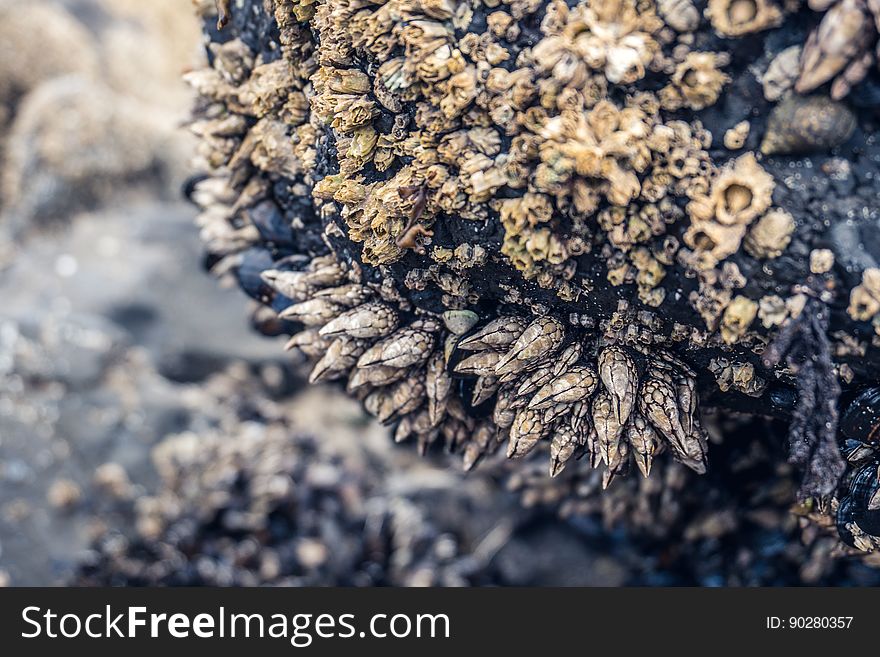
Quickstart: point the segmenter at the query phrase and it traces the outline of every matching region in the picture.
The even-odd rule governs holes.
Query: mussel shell
[[[872,463],[863,467],[856,473],[850,485],[849,497],[856,503],[857,507],[856,511],[858,515],[858,508],[867,509],[867,505],[870,498],[876,491],[878,486],[877,469],[877,465]]]
[[[840,430],[844,436],[865,443],[880,443],[880,388],[873,387],[863,390],[847,407],[840,418]]]
[[[855,463],[871,457],[876,451],[873,446],[851,438],[845,438],[841,443],[840,448],[840,452],[844,459],[851,463]]]
[[[874,511],[867,511],[856,521],[858,526],[866,533],[875,536],[880,536],[880,510]]]
[[[842,542],[851,547],[856,547],[853,535],[846,525],[855,521],[855,503],[850,497],[846,497],[841,500],[836,517],[836,526],[838,534]]]
[[[774,408],[787,413],[791,413],[797,402],[797,393],[792,389],[788,387],[772,387],[769,392],[769,398]]]
[[[242,290],[252,298],[262,303],[266,303],[275,296],[274,292],[263,280],[261,275],[263,271],[273,268],[274,262],[272,255],[268,250],[258,247],[253,247],[241,253],[241,262],[234,272]]]
[[[294,240],[294,234],[290,221],[286,218],[278,206],[271,201],[264,201],[246,211],[247,216],[250,221],[257,229],[264,240],[279,247],[291,245]]]
[[[876,463],[870,463],[861,468],[852,479],[849,489],[849,494],[841,500],[837,513],[836,522],[838,533],[842,541],[848,545],[855,547],[853,535],[845,526],[849,523],[855,523],[863,532],[875,536],[880,536],[880,510],[868,510],[868,502],[880,487]]]

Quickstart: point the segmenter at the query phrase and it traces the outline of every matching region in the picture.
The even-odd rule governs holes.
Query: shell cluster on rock
[[[792,425],[792,445],[806,441],[810,472],[802,494],[825,498],[835,489],[842,462],[833,440],[837,404],[805,405],[805,394],[830,375],[852,385],[877,381],[865,364],[877,358],[880,333],[846,324],[845,294],[856,295],[849,314],[863,324],[879,313],[869,286],[853,284],[842,263],[856,256],[841,233],[824,237],[820,223],[827,212],[873,215],[846,205],[876,192],[874,178],[852,176],[854,134],[873,130],[867,43],[873,43],[872,3],[853,0],[806,9],[764,0],[710,0],[702,16],[694,3],[644,0],[467,2],[415,0],[371,2],[273,0],[224,6],[219,33],[211,3],[203,4],[211,65],[186,76],[200,94],[194,120],[205,174],[191,194],[204,210],[199,221],[214,273],[231,276],[262,306],[253,319],[263,332],[292,335],[289,346],[313,361],[312,381],[338,380],[402,440],[413,437],[423,451],[436,442],[461,455],[467,468],[502,445],[512,459],[549,444],[551,475],[582,454],[602,469],[605,486],[633,462],[646,475],[662,449],[695,471],[705,471],[708,451],[697,398],[770,415],[806,415]],[[817,26],[799,50],[794,16]],[[744,34],[761,47],[737,49]],[[808,324],[803,308],[825,319]],[[859,158],[860,166],[875,167],[874,156]],[[800,405],[777,401],[800,395]]]

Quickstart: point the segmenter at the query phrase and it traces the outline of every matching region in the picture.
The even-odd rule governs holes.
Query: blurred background
[[[184,389],[236,359],[259,362],[277,355],[279,346],[251,336],[242,299],[232,290],[224,291],[201,271],[198,237],[193,225],[194,210],[181,200],[193,142],[183,126],[192,97],[179,78],[186,68],[200,63],[200,33],[190,3],[179,0],[1,0],[0,5],[0,355],[0,579],[17,585],[61,583],[97,531],[89,504],[96,468],[106,463],[118,464],[137,487],[151,484],[150,448],[166,434],[187,425]]]

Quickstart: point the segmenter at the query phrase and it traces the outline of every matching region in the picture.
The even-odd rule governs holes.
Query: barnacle
[[[724,146],[730,150],[737,150],[743,148],[750,132],[750,125],[748,121],[742,121],[725,132],[723,140]]]
[[[278,24],[280,34],[248,32],[249,12],[231,9],[229,40],[213,48],[210,67],[189,77],[201,95],[194,126],[202,137],[202,164],[211,176],[193,186],[213,271],[232,277],[265,308],[263,331],[293,335],[287,345],[312,365],[312,380],[337,380],[379,420],[394,426],[394,439],[455,453],[469,470],[500,451],[524,464],[543,458],[556,480],[567,478],[578,458],[599,470],[589,481],[602,488],[621,481],[634,462],[640,474],[707,471],[710,451],[698,397],[713,406],[752,404],[758,413],[797,416],[793,426],[809,447],[793,461],[809,471],[804,490],[829,494],[841,472],[826,440],[836,427],[837,380],[856,383],[872,375],[856,362],[832,362],[833,346],[866,342],[865,335],[828,338],[849,293],[849,315],[880,331],[880,293],[871,259],[846,244],[873,244],[873,238],[844,239],[874,217],[864,200],[872,195],[874,175],[852,176],[846,161],[877,162],[847,144],[857,127],[869,131],[873,118],[824,94],[798,95],[811,71],[843,56],[819,35],[800,52],[763,33],[784,23],[783,9],[771,0],[710,0],[704,17],[690,0],[464,4],[404,1],[300,3],[242,0],[248,9]],[[848,219],[830,236],[822,226],[826,212]],[[747,33],[758,47],[730,45]],[[854,288],[841,272],[865,274]],[[799,156],[836,150],[835,158]],[[827,387],[828,404],[811,403]],[[782,409],[783,392],[798,398]]]
[[[776,54],[761,77],[764,95],[768,101],[777,101],[794,86],[799,74],[799,65],[802,51],[802,47],[798,45],[793,45]]]
[[[878,16],[877,3],[863,0],[841,0],[833,3],[820,3],[831,7],[808,38],[800,57],[800,70],[794,89],[800,93],[812,91],[829,80],[835,79],[830,91],[833,98],[839,99],[847,95],[852,87],[863,79],[876,60],[870,46],[877,33],[872,12]]]
[[[675,110],[685,107],[697,110],[703,109],[714,104],[718,99],[724,85],[729,81],[729,77],[719,69],[728,59],[716,53],[698,52],[690,52],[676,68],[671,78],[670,84],[658,93],[664,109]]]
[[[782,21],[782,11],[770,0],[709,0],[706,13],[716,31],[723,36],[735,37],[776,27]]]
[[[789,244],[791,236],[795,229],[795,223],[791,214],[781,209],[775,209],[759,219],[750,230],[745,240],[745,248],[749,253],[758,258],[777,258]]]
[[[852,288],[850,295],[850,301],[848,309],[848,313],[854,320],[861,321],[869,320],[880,312],[880,268],[867,268],[862,275],[862,280],[860,284]]]
[[[685,33],[694,31],[699,25],[700,21],[700,14],[692,0],[658,0],[657,6],[658,12],[668,26],[679,32]]]
[[[752,153],[746,153],[723,169],[706,193],[695,197],[687,207],[691,222],[684,236],[685,243],[704,257],[703,266],[710,266],[737,252],[749,225],[770,207],[775,183],[773,177],[762,168]]]

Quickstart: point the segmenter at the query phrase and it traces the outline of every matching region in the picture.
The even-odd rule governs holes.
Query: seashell
[[[643,476],[647,478],[650,474],[654,457],[662,448],[662,442],[651,425],[639,413],[634,413],[627,427],[626,437],[634,452],[636,464]]]
[[[380,390],[374,390],[365,397],[363,401],[364,410],[371,415],[375,417],[379,416],[379,409],[386,400],[386,396],[384,392]]]
[[[776,102],[788,91],[793,87],[799,74],[802,47],[798,45],[793,45],[779,52],[770,63],[761,78],[764,96],[768,101]]]
[[[674,381],[679,409],[680,421],[685,432],[688,436],[693,433],[698,422],[697,411],[698,413],[698,396],[696,388],[696,383],[693,377],[685,374],[681,374],[675,377]]]
[[[565,467],[566,463],[574,454],[578,447],[578,444],[575,433],[569,428],[561,428],[555,432],[550,445],[550,466],[549,470],[551,478],[559,475]]]
[[[511,348],[497,364],[495,370],[496,374],[501,375],[518,372],[526,369],[540,359],[550,356],[557,351],[561,344],[564,336],[564,328],[561,322],[553,317],[540,317],[531,323],[514,343]]]
[[[628,474],[629,466],[629,446],[628,442],[624,440],[620,440],[617,445],[617,450],[610,455],[611,460],[607,468],[602,477],[602,489],[606,490],[617,476]]]
[[[309,383],[315,383],[341,377],[353,367],[366,348],[366,343],[346,337],[340,337],[332,342],[321,359],[316,363],[309,377]]]
[[[667,380],[650,373],[639,394],[639,409],[644,418],[648,420],[673,447],[678,454],[686,454],[685,443],[687,437],[680,420],[676,390]]]
[[[592,404],[592,414],[593,424],[598,438],[597,447],[602,461],[607,465],[615,463],[618,457],[623,430],[623,425],[618,419],[618,415],[611,395],[603,389],[595,397]]]
[[[489,349],[506,349],[521,335],[528,325],[528,320],[519,316],[504,316],[492,321],[472,335],[461,340],[458,347],[464,350],[475,351]]]
[[[327,288],[316,292],[313,296],[314,299],[324,299],[333,303],[349,308],[363,304],[374,295],[370,289],[358,284],[347,284],[337,287]]]
[[[874,27],[865,9],[864,0],[839,0],[823,17],[821,22],[810,34],[804,46],[800,61],[800,73],[794,87],[798,94],[808,93],[830,80],[845,70],[849,64],[865,50],[874,32]]]
[[[572,405],[566,402],[558,402],[545,409],[542,417],[545,424],[550,425],[554,423],[554,421],[570,412]]]
[[[853,401],[849,403],[840,418],[840,430],[843,435],[863,443],[871,443],[880,445],[880,388],[872,387],[860,392]]]
[[[547,429],[542,420],[540,412],[522,408],[516,415],[510,429],[507,453],[507,458],[520,458],[530,453],[545,434]]]
[[[850,463],[858,463],[874,456],[875,447],[864,443],[856,439],[844,439],[840,447],[841,455]]]
[[[693,430],[687,433],[683,446],[684,450],[679,456],[679,460],[685,465],[698,474],[704,474],[707,470],[708,466],[707,447],[707,440],[706,433],[699,422],[696,418],[693,424]]]
[[[465,446],[463,456],[463,467],[465,471],[470,471],[481,457],[491,448],[494,441],[495,429],[490,423],[480,423],[472,435],[471,441]]]
[[[472,395],[471,402],[472,406],[478,406],[486,401],[496,393],[500,384],[499,380],[495,376],[484,375],[477,378],[474,384],[474,389]]]
[[[700,110],[713,105],[717,100],[725,84],[731,79],[719,69],[726,63],[727,59],[715,53],[705,52],[689,52],[670,78],[670,84],[660,92],[661,103],[666,109],[674,110],[684,107]]]
[[[511,406],[516,399],[508,388],[502,387],[498,393],[492,416],[493,421],[499,428],[504,429],[509,428],[512,424],[516,415],[516,409]]]
[[[453,310],[442,313],[443,321],[447,329],[455,335],[465,335],[479,320],[479,316],[472,311],[466,310]]]
[[[564,374],[554,379],[540,388],[528,404],[528,408],[537,409],[545,409],[557,403],[573,403],[580,400],[589,398],[595,390],[598,384],[598,378],[594,369],[588,366],[574,366]]]
[[[279,313],[279,318],[293,321],[297,321],[307,326],[321,326],[339,314],[341,307],[338,305],[322,299],[311,299],[309,300],[294,304],[289,306]]]
[[[693,0],[658,0],[657,7],[660,15],[669,27],[679,32],[684,33],[695,31],[701,22],[701,18],[700,13],[694,5]]]
[[[287,351],[297,349],[308,357],[313,358],[322,356],[328,348],[329,343],[328,339],[320,336],[318,328],[311,328],[293,335],[283,347]]]
[[[473,354],[461,360],[454,368],[455,373],[482,376],[490,376],[494,375],[497,364],[502,359],[502,353],[488,351]]]
[[[384,304],[372,302],[357,307],[343,313],[325,325],[320,331],[321,336],[335,336],[345,334],[353,338],[364,339],[383,337],[393,332],[399,324],[399,317],[395,310]]]
[[[582,347],[580,342],[574,342],[564,349],[553,361],[552,371],[554,377],[560,376],[576,363],[580,357],[582,352]]]
[[[748,253],[757,258],[773,259],[779,257],[791,241],[791,236],[795,229],[795,222],[791,214],[782,209],[774,209],[763,216],[752,226],[744,241],[744,245]]]
[[[346,389],[348,393],[352,393],[366,386],[373,386],[378,387],[385,386],[398,380],[407,375],[407,369],[379,366],[368,368],[356,368],[352,370]]]
[[[714,217],[717,222],[725,226],[746,225],[762,214],[771,206],[772,194],[775,184],[773,177],[760,166],[753,153],[749,152],[739,157],[724,169],[713,184],[711,198],[714,205]]]
[[[636,392],[638,387],[638,372],[635,364],[631,357],[622,348],[613,346],[605,349],[600,353],[598,360],[598,372],[603,384],[613,400],[613,407],[616,419],[621,426],[626,423],[635,403]]]
[[[449,418],[451,419],[440,426],[440,432],[444,439],[445,450],[449,453],[454,453],[469,440],[469,431],[466,425],[460,421]]]
[[[473,469],[476,464],[483,455],[483,451],[475,443],[471,442],[466,445],[463,453],[462,462],[463,471],[468,472]]]
[[[855,131],[857,120],[852,111],[844,104],[824,96],[816,96],[804,97],[793,95],[786,98],[772,110],[768,122],[767,131],[760,147],[761,152],[767,155],[784,155],[803,154],[826,151],[843,144],[848,141]]]
[[[584,399],[573,404],[568,420],[569,426],[576,432],[580,444],[584,444],[586,440],[586,435],[589,431],[591,426],[590,409],[591,411],[590,400]]]
[[[414,376],[397,383],[388,390],[378,407],[377,418],[384,424],[392,422],[418,409],[423,403],[425,396],[425,390],[424,379],[420,376]]]
[[[305,279],[308,285],[318,288],[330,287],[342,284],[345,279],[345,268],[331,255],[314,258],[311,262],[307,270]]]
[[[714,28],[720,35],[729,37],[740,36],[776,27],[781,23],[783,16],[778,7],[770,0],[709,0],[705,13]]]
[[[728,305],[725,309],[722,316],[720,330],[722,340],[728,344],[734,344],[745,334],[757,316],[758,304],[750,299],[742,295],[737,295]]]
[[[365,368],[377,366],[404,368],[420,365],[424,363],[432,352],[435,345],[435,339],[434,334],[421,330],[408,327],[400,330],[390,336],[385,338],[365,351],[356,364],[358,368]]]
[[[452,380],[446,370],[445,360],[439,351],[435,351],[428,360],[425,370],[425,381],[428,416],[431,422],[435,426],[441,422],[446,411],[447,404],[452,388]]]
[[[859,469],[850,482],[848,493],[840,502],[837,513],[836,522],[838,533],[842,541],[848,545],[868,552],[880,548],[880,473],[876,462],[872,462]]]
[[[408,439],[413,432],[412,427],[412,420],[410,415],[402,418],[395,429],[393,436],[394,442],[398,444],[403,442]]]
[[[723,139],[724,146],[729,150],[737,150],[743,148],[750,132],[750,122],[743,120],[725,132]]]
[[[554,367],[550,364],[546,364],[538,367],[533,371],[527,375],[518,379],[519,386],[516,390],[516,395],[521,398],[531,395],[548,383],[554,378]]]
[[[271,288],[277,292],[291,299],[305,299],[309,297],[313,289],[307,281],[307,273],[294,271],[282,271],[272,269],[261,272],[261,279]]]

